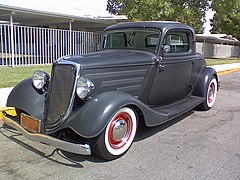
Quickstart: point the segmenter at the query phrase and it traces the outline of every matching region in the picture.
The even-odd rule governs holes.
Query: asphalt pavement
[[[240,179],[240,93],[240,72],[235,72],[221,76],[221,88],[217,95],[217,99],[214,106],[211,110],[206,112],[196,111],[191,111],[176,119],[157,127],[151,128],[144,128],[138,132],[136,139],[130,149],[122,158],[109,162],[103,161],[94,156],[85,156],[77,155],[61,151],[43,144],[32,142],[24,138],[16,130],[8,129],[6,125],[0,123],[0,179],[103,179],[167,179],[200,179],[204,180],[209,179],[223,180],[230,179]]]

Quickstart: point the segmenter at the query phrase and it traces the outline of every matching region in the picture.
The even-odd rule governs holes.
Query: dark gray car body
[[[27,79],[18,84],[13,90],[10,95],[7,102],[7,106],[15,107],[19,110],[41,120],[42,127],[41,132],[45,134],[52,134],[66,129],[70,129],[80,136],[86,138],[92,138],[98,136],[103,130],[114,113],[123,107],[128,106],[133,108],[138,113],[138,119],[150,127],[158,125],[170,120],[192,109],[202,103],[206,98],[206,90],[208,82],[213,76],[217,77],[215,70],[206,66],[205,60],[200,54],[196,53],[194,29],[186,25],[178,23],[162,22],[138,22],[136,23],[125,23],[108,27],[105,32],[117,29],[136,28],[151,28],[158,29],[161,33],[157,48],[155,52],[151,52],[134,49],[102,49],[98,52],[77,56],[67,56],[57,60],[53,65],[52,74],[48,89],[44,92],[37,90],[33,87],[31,79]],[[165,34],[173,30],[178,30],[189,34],[189,51],[182,53],[164,53],[163,47]],[[92,80],[95,86],[95,91],[90,97],[84,100],[80,100],[75,93],[76,79],[83,75]],[[54,109],[63,109],[64,113],[58,115],[59,111]],[[57,116],[56,120],[52,121],[50,116]],[[62,92],[69,95],[68,97],[60,94]],[[56,89],[60,89],[62,91],[57,93]]]

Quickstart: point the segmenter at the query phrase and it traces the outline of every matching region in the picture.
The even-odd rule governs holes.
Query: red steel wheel
[[[135,113],[129,108],[124,108],[120,109],[114,116],[109,123],[106,128],[105,137],[105,144],[108,151],[113,155],[119,155],[125,153],[131,145],[135,136],[137,126]]]
[[[108,123],[104,131],[97,139],[96,146],[97,144],[95,151],[98,156],[104,159],[111,160],[115,159],[121,156],[128,151],[128,150],[132,144],[133,141],[137,130],[137,118],[135,113],[131,108],[127,107],[123,107],[114,114]]]
[[[213,107],[213,105],[216,99],[217,89],[217,82],[216,78],[212,78],[209,84],[207,94],[207,105],[209,108]]]

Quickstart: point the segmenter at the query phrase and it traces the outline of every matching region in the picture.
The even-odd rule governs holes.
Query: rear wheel
[[[214,104],[216,99],[217,91],[217,87],[218,87],[216,78],[214,75],[209,82],[207,87],[205,95],[206,98],[205,101],[198,107],[202,110],[206,110],[204,111],[208,110],[213,107]]]
[[[104,131],[94,140],[93,149],[96,155],[104,159],[108,160],[112,160],[117,158],[120,157],[127,152],[131,145],[134,139],[136,133],[137,127],[137,118],[135,113],[132,109],[128,107],[124,107],[115,113],[108,123]]]

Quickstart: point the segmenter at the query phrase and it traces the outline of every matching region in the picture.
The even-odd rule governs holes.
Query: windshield
[[[155,29],[151,29],[139,28],[138,29],[134,28],[135,29],[124,29],[111,31],[107,31],[104,35],[104,41],[103,48],[106,49],[124,48],[127,49],[140,49],[144,50],[155,51],[158,43],[158,40],[160,36],[160,31]]]

